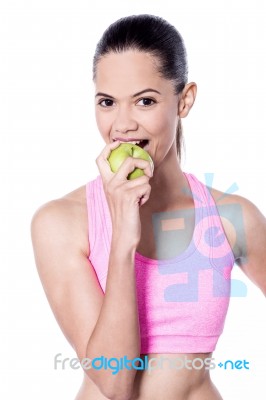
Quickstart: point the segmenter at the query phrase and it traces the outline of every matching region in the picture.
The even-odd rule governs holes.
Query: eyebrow
[[[161,95],[161,93],[160,92],[156,90],[151,88],[148,88],[143,90],[139,92],[138,92],[131,96],[133,98],[138,96],[144,93],[149,92],[153,92],[157,93]],[[114,97],[105,93],[101,92],[98,92],[95,96],[95,97],[100,96],[109,97],[107,98],[114,99]]]

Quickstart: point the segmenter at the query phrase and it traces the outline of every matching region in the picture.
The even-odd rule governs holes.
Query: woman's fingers
[[[145,175],[142,176],[132,181],[127,185],[131,185],[136,184],[136,186],[128,186],[130,192],[131,190],[132,194],[132,199],[134,196],[136,200],[136,204],[137,204],[141,206],[147,202],[150,196],[151,191],[151,187],[149,183],[150,178]]]
[[[110,165],[108,159],[112,151],[120,145],[120,141],[116,141],[106,145],[102,151],[96,159],[96,163],[98,167],[100,173],[102,177],[105,181],[109,181],[115,175],[116,181],[123,181],[127,180],[128,175],[136,169],[134,168],[139,168],[143,170],[145,175],[152,177],[153,173],[154,166],[152,160],[151,162],[144,160],[140,158],[128,157],[124,160],[118,170],[115,174],[111,171]]]
[[[120,141],[115,141],[111,143],[106,145],[95,161],[98,167],[101,176],[108,180],[108,178],[109,178],[115,174],[111,171],[110,165],[108,161],[108,157],[110,156],[111,151],[118,147],[120,145]]]
[[[129,174],[135,170],[135,168],[138,168],[144,171],[144,174],[151,178],[153,175],[153,168],[151,162],[139,158],[129,157],[124,160],[124,161],[116,173],[116,179],[122,181],[126,179]]]
[[[133,243],[139,243],[141,231],[141,225],[139,211],[139,207],[146,203],[150,197],[151,189],[149,181],[153,174],[153,165],[152,161],[144,160],[140,158],[128,157],[121,164],[116,173],[112,172],[108,159],[112,150],[118,147],[121,142],[117,141],[106,145],[96,160],[97,165],[101,175],[104,189],[110,212],[112,223],[113,231],[122,236],[125,241]],[[128,179],[128,175],[137,168],[143,170],[144,174],[134,179]]]

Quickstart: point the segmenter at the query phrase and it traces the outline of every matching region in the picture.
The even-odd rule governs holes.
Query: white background
[[[74,352],[62,334],[49,307],[35,268],[30,236],[30,223],[32,215],[41,204],[70,192],[98,175],[95,159],[104,145],[96,126],[93,106],[92,59],[97,41],[107,26],[120,17],[132,14],[149,13],[161,16],[176,26],[184,38],[188,53],[189,80],[198,84],[198,95],[193,109],[183,123],[186,146],[186,156],[182,163],[183,170],[194,174],[203,182],[206,171],[214,173],[214,187],[225,192],[235,181],[239,188],[237,193],[251,200],[266,215],[265,162],[266,92],[266,23],[265,1],[161,0],[132,1],[38,0],[9,0],[0,2],[0,62],[1,169],[4,188],[1,192],[1,244],[5,243],[2,254],[0,287],[1,291],[1,351],[0,355],[1,397],[7,399],[23,398],[32,399],[74,399],[82,379],[82,371],[69,369],[62,371],[53,369],[53,355],[62,352],[64,357],[76,357]],[[223,334],[213,355],[217,361],[244,359],[250,361],[250,370],[223,370],[218,368],[212,371],[212,378],[226,400],[256,398],[255,393],[264,393],[265,369],[265,342],[266,332],[264,295],[235,266],[233,276],[244,281],[248,287],[248,295],[244,298],[232,298]]]

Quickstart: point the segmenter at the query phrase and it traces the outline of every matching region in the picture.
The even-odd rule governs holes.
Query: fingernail
[[[152,174],[153,176],[154,168],[154,163],[152,162],[150,162],[151,166]]]

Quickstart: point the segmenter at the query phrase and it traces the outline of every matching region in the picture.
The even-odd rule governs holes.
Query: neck
[[[148,201],[141,207],[142,211],[149,211],[153,212],[162,210],[166,210],[173,207],[178,202],[181,204],[187,200],[188,196],[187,192],[185,190],[189,189],[188,183],[180,167],[176,152],[176,147],[172,146],[163,161],[155,168],[153,177],[149,180],[151,187],[151,193]]]

